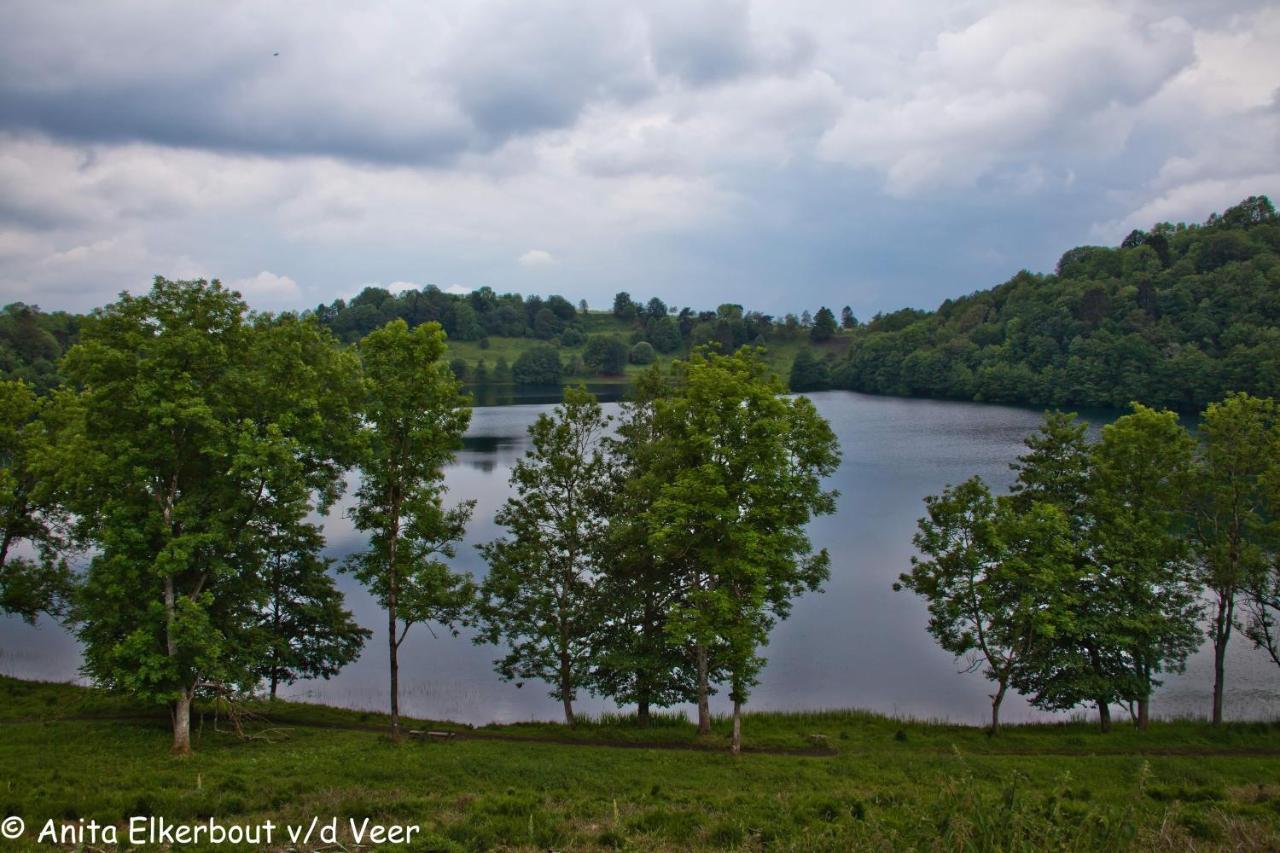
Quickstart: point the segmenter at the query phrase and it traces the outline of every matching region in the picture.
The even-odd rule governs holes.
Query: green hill
[[[847,357],[831,368],[834,386],[872,393],[1069,406],[1120,407],[1134,400],[1193,412],[1235,390],[1266,397],[1280,396],[1280,220],[1267,197],[1252,197],[1201,225],[1159,223],[1149,232],[1133,231],[1118,248],[1082,246],[1065,252],[1051,276],[1022,271],[1000,286],[945,302],[933,313],[908,309],[876,317],[856,334]]]

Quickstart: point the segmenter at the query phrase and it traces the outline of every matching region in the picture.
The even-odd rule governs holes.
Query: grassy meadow
[[[546,342],[534,338],[490,336],[486,339],[487,346],[482,347],[480,341],[449,340],[445,360],[462,359],[471,372],[482,358],[491,376],[499,358],[504,358],[510,366],[527,349]],[[766,349],[765,360],[772,371],[785,382],[790,374],[792,362],[802,349],[810,349],[819,360],[829,353],[839,355],[847,350],[852,340],[849,332],[838,332],[832,340],[818,344],[810,342],[806,336],[792,341],[771,341]],[[593,311],[581,316],[581,328],[585,336],[599,334],[616,335],[629,345],[634,323],[615,318],[611,313]],[[628,364],[625,373],[619,376],[565,375],[562,381],[567,384],[583,381],[627,384],[633,376],[644,370],[645,366]],[[586,342],[573,347],[558,346],[562,363],[566,363],[575,354],[582,355]],[[687,353],[679,350],[672,354],[657,354],[657,362],[665,370],[675,359],[686,357]]]
[[[710,849],[775,850],[1096,850],[1280,850],[1280,723],[1237,723],[1214,729],[1200,722],[1158,722],[1143,734],[1122,726],[1106,736],[1087,723],[1011,726],[995,739],[976,727],[898,720],[858,711],[746,715],[747,754],[727,755],[728,721],[718,721],[711,738],[699,739],[683,717],[661,717],[645,731],[626,718],[589,719],[573,730],[553,723],[468,727],[419,721],[408,727],[456,730],[455,740],[389,739],[381,715],[286,702],[249,707],[244,739],[212,706],[199,709],[193,722],[195,756],[182,760],[169,756],[170,731],[166,712],[94,690],[0,678],[0,799],[5,813],[26,819],[27,841],[45,820],[121,822],[134,815],[155,815],[180,823],[216,818],[222,824],[369,817],[376,822],[421,825],[408,850]]]

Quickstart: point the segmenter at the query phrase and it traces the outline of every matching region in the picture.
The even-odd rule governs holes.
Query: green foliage
[[[420,290],[406,290],[394,295],[382,288],[368,287],[348,303],[340,299],[329,305],[319,305],[312,312],[319,321],[328,326],[344,341],[352,343],[395,319],[404,320],[411,330],[424,323],[438,322],[452,341],[481,341],[489,335],[522,338],[549,339],[574,326],[579,318],[572,304],[562,297],[554,295],[545,300],[535,296],[524,297],[517,294],[496,294],[491,288],[483,287],[465,295],[445,293],[432,284]]]
[[[23,380],[43,394],[60,383],[55,364],[67,348],[77,341],[81,317],[63,312],[43,313],[38,307],[17,303],[5,305],[0,314],[0,380]]]
[[[1201,423],[1202,446],[1193,489],[1192,537],[1193,551],[1203,585],[1212,595],[1209,635],[1215,650],[1214,722],[1221,722],[1223,716],[1224,668],[1225,653],[1237,620],[1237,599],[1250,589],[1264,589],[1269,568],[1277,560],[1275,530],[1269,523],[1271,516],[1268,498],[1280,452],[1280,425],[1275,401],[1239,393],[1207,407]]]
[[[1132,232],[1119,248],[1081,247],[1065,252],[1053,276],[1037,275],[1024,271],[998,287],[945,302],[933,313],[906,310],[879,316],[857,331],[847,356],[833,373],[836,386],[871,393],[1043,404],[1122,407],[1133,401],[1192,412],[1234,390],[1272,398],[1280,394],[1280,224],[1266,197],[1252,197],[1200,226],[1157,225],[1151,233]]]
[[[976,477],[926,500],[927,516],[920,519],[914,543],[925,559],[913,558],[911,572],[901,575],[896,588],[910,589],[928,601],[930,631],[941,647],[959,657],[970,656],[969,671],[981,668],[985,676],[998,684],[992,699],[992,732],[1000,730],[999,709],[1012,679],[1029,665],[1038,645],[1056,638],[1070,622],[1076,578],[1068,518],[1058,506],[1034,501],[1021,512],[1009,498],[994,499],[984,482]]]
[[[538,344],[526,350],[517,358],[511,371],[511,378],[517,385],[554,385],[560,382],[562,369],[557,348],[548,344]],[[504,364],[501,360],[497,369],[501,371]]]
[[[628,359],[631,363],[639,365],[648,365],[653,363],[656,359],[656,353],[654,347],[646,341],[640,341],[633,346],[629,352]]]
[[[650,545],[659,556],[685,574],[685,595],[669,612],[669,631],[697,649],[700,705],[705,705],[711,651],[715,650],[727,675],[735,707],[744,701],[763,661],[757,653],[775,622],[788,616],[792,598],[807,590],[817,590],[827,576],[829,558],[825,550],[813,554],[804,527],[812,516],[835,511],[835,493],[822,489],[821,478],[835,470],[840,455],[834,435],[806,397],[786,398],[781,383],[769,376],[757,350],[743,349],[729,356],[698,350],[676,375],[673,391],[657,401],[656,427],[662,435],[656,496],[653,500]]]
[[[816,343],[821,343],[829,340],[835,336],[837,329],[835,317],[832,311],[823,305],[814,317],[812,328],[810,330],[810,339]]]
[[[817,359],[809,349],[803,349],[798,352],[792,365],[789,380],[789,389],[796,392],[825,390],[831,388],[831,378],[828,366],[825,362]]]
[[[369,449],[360,461],[361,482],[352,516],[356,528],[369,533],[368,549],[349,556],[345,567],[361,581],[387,611],[393,728],[398,726],[398,650],[410,628],[419,622],[436,622],[452,630],[469,608],[475,590],[469,576],[452,573],[445,560],[453,557],[475,503],[471,500],[449,509],[444,504],[443,466],[451,461],[470,420],[470,407],[455,377],[442,360],[445,351],[444,334],[438,324],[428,323],[411,330],[403,320],[396,320],[364,338],[358,347],[364,370],[363,436]]]
[[[275,698],[278,684],[288,684],[300,679],[329,678],[358,656],[371,632],[359,626],[343,604],[343,598],[328,572],[331,562],[319,555],[324,541],[319,529],[312,524],[296,523],[269,531],[263,547],[266,563],[262,579],[266,587],[265,604],[258,618],[259,644],[256,673],[267,683],[270,697]]]
[[[244,302],[215,282],[172,282],[157,278],[148,296],[125,296],[85,321],[81,342],[67,353],[64,370],[80,391],[72,413],[62,417],[51,472],[76,519],[79,535],[96,546],[76,615],[85,652],[84,671],[100,683],[173,705],[175,750],[186,751],[187,712],[195,691],[206,684],[221,689],[250,688],[257,680],[254,628],[262,594],[263,523],[291,525],[337,498],[342,474],[355,455],[355,403],[359,394],[358,373],[352,355],[338,351],[325,329],[292,315],[247,317]]]
[[[56,399],[38,397],[32,387],[22,380],[0,380],[0,613],[14,613],[32,624],[40,613],[62,616],[74,582],[64,556],[68,546],[65,534],[66,519],[48,485],[41,476],[40,466],[52,452],[48,432],[56,409],[65,404],[65,394]],[[33,557],[18,557],[13,550],[25,545],[35,552]]]
[[[496,517],[510,535],[481,547],[490,569],[480,588],[481,598],[477,609],[481,630],[476,642],[507,643],[508,653],[494,664],[504,680],[540,679],[551,685],[551,695],[563,702],[567,724],[573,724],[572,700],[588,681],[592,660],[592,644],[599,612],[594,589],[599,543],[605,521],[603,511],[608,469],[598,443],[609,421],[591,393],[571,386],[553,416],[543,415],[529,428],[532,450],[513,467],[510,483],[514,491]]]
[[[621,338],[611,335],[593,335],[588,338],[583,355],[585,365],[596,373],[604,375],[617,375],[624,371],[628,358],[628,348]]]

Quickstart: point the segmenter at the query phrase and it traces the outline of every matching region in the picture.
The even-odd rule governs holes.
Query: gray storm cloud
[[[555,290],[599,304],[618,288],[704,306],[732,299],[776,312],[850,303],[859,312],[922,305],[1002,280],[1020,267],[1045,268],[1068,246],[1114,240],[1149,219],[1199,218],[1254,192],[1279,192],[1280,11],[1265,3],[929,3],[859,9],[821,0],[776,4],[717,0],[703,3],[382,3],[8,3],[0,36],[0,298],[81,310],[147,284],[151,275],[216,275],[239,282],[267,308],[327,301],[373,281],[487,284],[502,290]],[[521,262],[532,246],[555,264]]]

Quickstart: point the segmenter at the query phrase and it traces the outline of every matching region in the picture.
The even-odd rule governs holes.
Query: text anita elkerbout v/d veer
[[[316,843],[335,844],[348,839],[357,844],[401,844],[410,842],[422,830],[420,825],[379,824],[367,819],[315,818],[299,824],[268,821],[257,823],[230,823],[211,818],[204,822],[180,823],[153,816],[130,817],[125,826],[82,820],[71,822],[48,821],[32,834],[37,843],[72,844],[113,844],[146,845],[205,844],[268,845],[277,843],[300,844]]]

